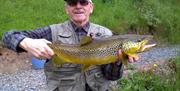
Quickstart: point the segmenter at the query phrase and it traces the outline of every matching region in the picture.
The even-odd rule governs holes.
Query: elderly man
[[[93,38],[100,38],[112,36],[112,32],[108,29],[102,26],[95,24],[89,22],[89,17],[93,11],[93,4],[91,0],[65,0],[65,10],[66,12],[69,16],[69,20],[63,23],[58,24],[54,24],[41,28],[35,30],[27,31],[11,31],[4,33],[3,40],[7,47],[17,52],[21,52],[26,51],[31,53],[36,57],[42,59],[47,59],[44,69],[46,76],[47,80],[48,90],[46,91],[108,91],[109,87],[109,84],[110,80],[115,80],[119,79],[122,75],[123,69],[122,63],[118,61],[114,63],[103,65],[94,66],[90,68],[90,69],[83,73],[81,71],[81,66],[83,65],[68,63],[63,64],[61,67],[54,67],[51,61],[51,59],[54,54],[53,50],[46,44],[48,43],[60,41],[61,42],[71,44],[78,44],[80,41],[81,36],[87,35],[88,36],[92,35],[90,36]],[[138,59],[139,58],[135,58],[129,57],[129,61],[132,62]],[[121,50],[117,50],[117,53],[122,54]]]

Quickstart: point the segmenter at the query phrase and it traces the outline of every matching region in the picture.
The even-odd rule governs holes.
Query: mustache
[[[73,13],[84,13],[86,11],[84,9],[80,8],[73,10]]]

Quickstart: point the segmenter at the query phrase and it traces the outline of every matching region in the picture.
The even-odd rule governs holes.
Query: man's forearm
[[[19,46],[20,42],[25,38],[29,37],[28,38],[38,39],[43,38],[49,40],[47,41],[52,41],[52,38],[51,31],[50,27],[42,27],[44,28],[40,28],[35,30],[20,31],[16,30],[9,31],[4,33],[3,37],[3,41],[7,47],[17,52],[20,52],[25,51],[20,47]]]
[[[3,36],[3,41],[8,48],[18,52],[23,51],[23,50],[18,48],[18,46],[20,42],[21,41],[27,36],[21,35],[20,36],[19,32],[13,31],[7,31],[9,32],[5,32]],[[20,50],[17,50],[18,49]]]

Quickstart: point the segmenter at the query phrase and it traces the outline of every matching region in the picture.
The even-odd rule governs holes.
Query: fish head
[[[136,54],[140,52],[144,52],[144,51],[151,48],[155,46],[157,44],[148,44],[149,40],[150,39],[143,39],[143,40],[139,42],[127,41],[122,44],[122,49],[125,54],[130,56],[135,57],[138,55]]]
[[[125,41],[122,45],[122,49],[125,54],[131,56],[133,56],[134,57],[136,52],[140,49],[140,47],[139,43],[138,43],[131,41]]]

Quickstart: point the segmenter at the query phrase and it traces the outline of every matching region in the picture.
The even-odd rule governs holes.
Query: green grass
[[[152,32],[158,40],[160,40],[171,43],[175,44],[180,43],[180,36],[179,38],[180,32],[180,8],[180,4],[179,0],[93,0],[95,7],[94,13],[92,14],[91,21],[96,23],[107,27],[116,32],[121,33],[133,32],[141,34],[148,34]],[[12,0],[0,0],[0,37],[2,37],[3,32],[8,31],[12,29],[25,30],[35,29],[36,28],[46,26],[51,24],[63,22],[68,19],[68,17],[64,11],[64,1],[62,0],[29,0],[31,1],[24,0],[20,0],[16,1]]]
[[[31,1],[23,0],[2,0],[0,2],[0,22],[1,20],[0,27],[0,33],[2,36],[2,33],[11,29],[15,29],[24,30],[34,29],[40,27],[46,26],[50,24],[62,22],[66,20],[67,18],[64,11],[64,4],[63,0],[29,0]]]
[[[118,89],[118,91],[179,91],[180,89],[179,84],[180,86],[180,56],[176,58],[175,58],[170,61],[172,64],[172,62],[175,63],[176,67],[177,68],[174,68],[171,66],[173,68],[170,70],[165,70],[165,72],[161,72],[159,71],[160,74],[156,74],[151,70],[147,72],[137,72],[133,74],[132,74],[127,78],[123,77],[122,79],[119,79],[118,84],[120,85]],[[172,69],[175,69],[176,69],[176,72],[172,72]],[[167,75],[168,71],[170,71],[169,74],[168,73]]]

